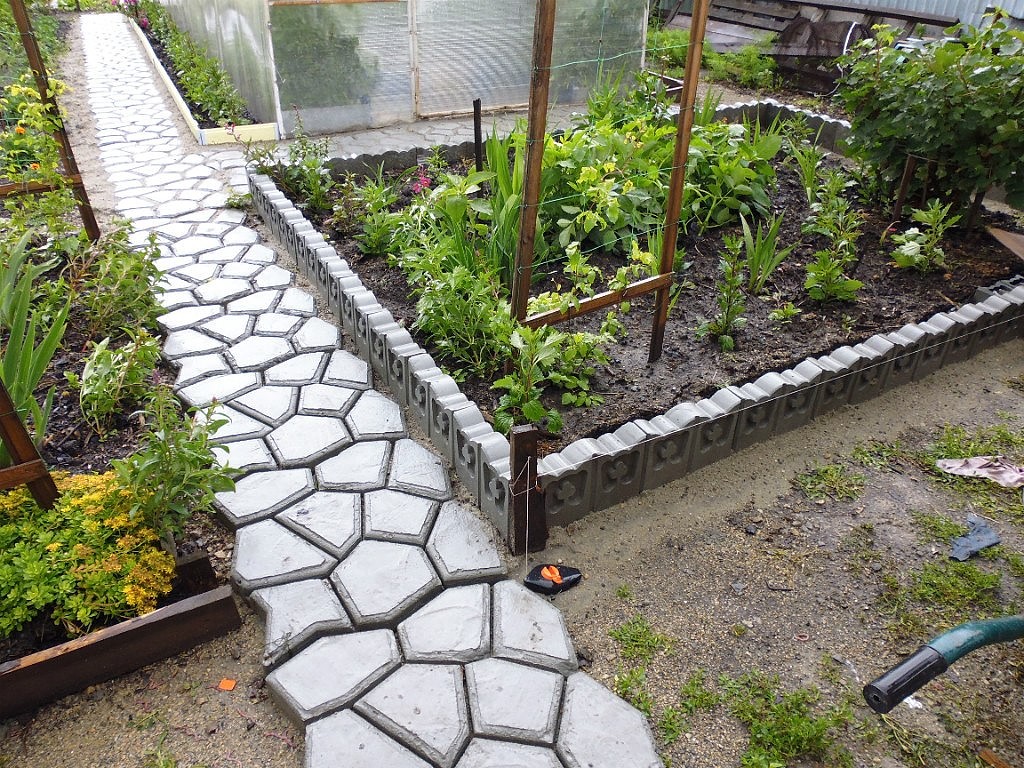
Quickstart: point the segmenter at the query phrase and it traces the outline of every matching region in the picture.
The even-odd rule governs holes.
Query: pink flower
[[[430,178],[421,170],[418,173],[418,177],[412,186],[412,190],[416,195],[430,188],[431,184]]]
[[[139,27],[145,30],[149,28],[149,21],[147,16],[143,15],[139,17],[138,21]]]

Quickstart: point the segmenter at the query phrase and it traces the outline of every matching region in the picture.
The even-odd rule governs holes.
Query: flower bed
[[[539,468],[547,514],[553,524],[563,524],[675,479],[757,441],[794,428],[847,402],[858,402],[891,387],[920,377],[1003,339],[1020,335],[1024,288],[1008,284],[978,296],[979,301],[870,338],[803,361],[785,370],[770,372],[743,385],[726,387],[709,396],[679,403],[658,416],[632,420],[603,435],[576,441],[559,452],[542,457]],[[507,536],[508,514],[509,446],[505,437],[494,431],[481,412],[365,286],[359,277],[268,178],[252,174],[249,185],[257,208],[296,258],[300,271],[314,282],[328,300],[342,326],[402,404],[407,405],[496,526]],[[736,119],[742,113],[770,120],[776,113],[802,114],[829,147],[846,128],[844,123],[772,103],[732,107],[722,113]],[[387,157],[352,161],[372,168]]]

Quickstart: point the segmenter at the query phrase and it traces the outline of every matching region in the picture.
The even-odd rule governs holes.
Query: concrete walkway
[[[222,516],[237,529],[233,581],[265,615],[267,681],[281,707],[306,728],[306,765],[317,768],[647,768],[661,765],[644,717],[580,671],[563,619],[554,606],[505,577],[492,532],[475,511],[453,500],[449,474],[441,459],[409,437],[401,410],[387,394],[375,391],[367,363],[344,350],[337,326],[316,318],[314,297],[293,286],[293,275],[276,264],[275,246],[244,225],[242,212],[223,208],[229,189],[246,190],[244,159],[239,151],[199,148],[179,131],[158,93],[156,81],[122,15],[82,15],[89,95],[97,126],[96,140],[120,214],[134,221],[138,244],[155,232],[162,253],[165,356],[179,366],[176,387],[184,402],[201,407],[215,402],[229,423],[217,434],[230,448],[223,460],[244,472],[235,491],[217,497]],[[455,141],[467,124],[445,121],[341,138],[339,152],[374,151]],[[391,143],[374,143],[384,133]]]

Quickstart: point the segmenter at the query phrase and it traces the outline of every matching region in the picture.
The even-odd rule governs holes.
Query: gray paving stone
[[[273,264],[276,260],[276,254],[272,249],[261,243],[258,243],[250,246],[242,256],[243,261],[262,264]]]
[[[299,389],[295,387],[281,386],[262,386],[234,399],[232,404],[264,422],[275,427],[282,425],[289,418],[296,413]]]
[[[260,272],[260,265],[237,261],[233,261],[223,265],[220,272],[220,277],[231,278],[239,278],[248,280]]]
[[[228,344],[233,344],[251,334],[252,318],[246,315],[224,315],[202,324],[200,328],[203,332]]]
[[[297,355],[266,370],[265,379],[267,384],[296,385],[302,385],[317,382],[325,364],[326,354],[321,352]]]
[[[557,756],[551,749],[533,745],[519,744],[475,738],[470,743],[465,752],[457,764],[455,768],[564,768]]]
[[[331,574],[330,579],[357,626],[395,626],[406,613],[441,587],[441,582],[422,549],[414,546],[376,541],[361,541]]]
[[[236,373],[205,378],[198,382],[187,386],[178,391],[178,395],[191,406],[204,407],[216,401],[225,402],[254,389],[259,386],[259,379],[257,373]]]
[[[249,281],[239,278],[220,277],[204,283],[197,287],[194,292],[197,298],[202,304],[215,305],[223,304],[246,295],[252,291],[252,287]]]
[[[468,507],[457,501],[448,501],[442,504],[427,545],[427,551],[446,585],[471,581],[497,580],[505,575],[505,568],[497,549],[493,534],[493,529]]]
[[[486,658],[466,666],[467,685],[474,732],[479,735],[550,744],[554,742],[560,709],[563,679],[561,674],[538,669],[495,658]]]
[[[166,291],[159,293],[155,296],[156,301],[167,313],[184,307],[195,306],[197,302],[191,290],[177,290],[175,291]]]
[[[339,350],[332,353],[323,379],[325,383],[336,384],[364,389],[370,385],[370,374],[368,364],[357,356],[343,350]]]
[[[266,336],[286,336],[302,321],[299,317],[292,315],[287,315],[279,313],[267,313],[259,316],[256,323],[255,329],[255,333]]]
[[[220,315],[219,307],[199,306],[188,306],[165,313],[158,318],[159,325],[167,331],[176,331],[188,328],[192,328],[212,318]]]
[[[382,394],[373,390],[369,390],[362,393],[345,420],[355,440],[395,439],[407,436],[400,408],[394,401]]]
[[[266,265],[259,273],[254,281],[254,285],[259,289],[280,288],[285,288],[291,284],[293,279],[292,273],[275,265]]]
[[[365,512],[364,517],[365,534],[367,538],[423,545],[439,508],[438,502],[398,491],[385,489],[369,492],[364,495]]]
[[[447,473],[440,458],[411,439],[403,439],[396,442],[387,487],[433,498],[446,499],[451,495]]]
[[[227,421],[218,427],[214,433],[218,442],[229,442],[263,437],[270,432],[270,427],[262,422],[257,420],[227,404],[218,404],[212,412],[212,420],[223,419]],[[206,419],[202,412],[196,415],[198,419]]]
[[[351,630],[352,625],[337,596],[325,579],[311,579],[255,590],[251,596],[265,618],[265,648],[263,662],[265,666],[276,666],[317,636],[324,634],[340,634]]]
[[[410,661],[453,662],[464,663],[484,658],[490,650],[490,618],[491,590],[485,583],[447,589],[398,625],[398,636],[406,659]]]
[[[257,371],[264,370],[290,358],[294,354],[294,350],[286,339],[277,337],[249,336],[228,349],[226,355],[235,368],[240,371]]]
[[[356,443],[346,448],[337,455],[323,462],[316,467],[316,475],[319,485],[324,488],[357,491],[370,491],[383,488],[385,484],[391,445],[387,440]]]
[[[231,369],[222,354],[208,354],[182,358],[180,368],[174,384],[179,388],[212,376],[231,373]]]
[[[319,639],[267,676],[267,683],[278,701],[301,723],[348,705],[401,663],[397,645],[393,632],[386,630],[371,631],[332,636]]]
[[[224,235],[222,239],[225,245],[247,245],[255,243],[259,241],[259,234],[254,230],[244,226],[235,226]]]
[[[179,278],[171,274],[164,273],[157,282],[157,287],[164,291],[186,291],[191,292],[194,288],[194,283],[190,281]]]
[[[328,417],[305,415],[295,415],[266,437],[271,450],[283,466],[309,466],[338,451],[351,443],[351,438],[340,419]]]
[[[353,708],[383,730],[443,768],[450,768],[469,739],[470,733],[466,709],[466,697],[461,666],[456,665],[406,665],[401,667],[357,702]]]
[[[257,438],[237,441],[218,446],[213,449],[214,456],[219,466],[229,468],[243,474],[279,469],[278,464],[263,439]]]
[[[235,490],[220,492],[215,495],[215,505],[232,526],[236,527],[269,517],[290,504],[300,500],[314,491],[312,474],[308,469],[292,469],[252,474],[236,482]]]
[[[317,317],[312,317],[307,319],[296,333],[292,340],[298,353],[317,351],[325,351],[329,352],[337,349],[340,342],[340,333],[339,328]]]
[[[227,311],[231,313],[252,314],[260,314],[271,311],[278,302],[281,296],[281,292],[277,290],[265,290],[252,293],[248,296],[227,303]]]
[[[340,559],[347,555],[360,539],[361,527],[361,495],[354,493],[319,491],[289,506],[277,515],[276,519],[334,556]]]
[[[312,317],[316,312],[315,301],[311,295],[301,289],[295,288],[290,288],[284,291],[284,292],[277,310],[287,314],[293,314]]]
[[[175,253],[180,256],[196,256],[202,253],[221,247],[222,243],[219,237],[193,235],[182,239],[175,244]],[[195,210],[196,206],[193,204],[188,206],[190,211]]]
[[[218,264],[202,263],[193,263],[191,265],[179,268],[174,270],[174,276],[185,279],[195,284],[201,284],[216,278],[219,273],[220,268]]]
[[[359,395],[359,391],[350,388],[325,384],[311,384],[301,388],[299,403],[299,413],[306,414],[332,416],[339,418],[346,412]]]
[[[562,616],[558,609],[517,582],[501,581],[493,586],[494,618],[493,656],[534,665],[562,673],[570,673],[578,668],[576,656]]]
[[[194,265],[195,261],[191,256],[164,256],[154,260],[154,266],[160,271],[166,273],[172,273],[180,269]]]
[[[647,722],[640,713],[603,686],[583,673],[575,673],[568,678],[557,750],[568,768],[662,768]]]
[[[198,225],[195,229],[195,234],[209,236],[217,238],[223,243],[223,238],[231,229],[230,225],[223,223],[215,223],[211,222]],[[169,193],[173,196],[174,192],[169,189]],[[187,189],[192,189],[191,184]]]
[[[237,532],[233,559],[232,580],[245,593],[269,586],[316,577],[324,577],[337,565],[337,560],[274,520],[264,520],[243,527]]]
[[[307,727],[305,741],[306,745],[305,760],[306,768],[433,768],[428,764],[350,710],[345,710],[320,719]]]
[[[225,265],[236,262],[240,259],[245,250],[244,246],[225,246],[197,256],[197,261],[201,263],[207,263]],[[220,274],[223,275],[223,269]]]

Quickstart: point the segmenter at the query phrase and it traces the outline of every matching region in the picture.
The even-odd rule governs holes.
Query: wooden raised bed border
[[[239,628],[242,622],[230,586],[220,586],[143,615],[96,631],[56,646],[0,665],[0,720],[26,712],[39,706],[177,654]],[[186,581],[196,577],[182,574]]]

